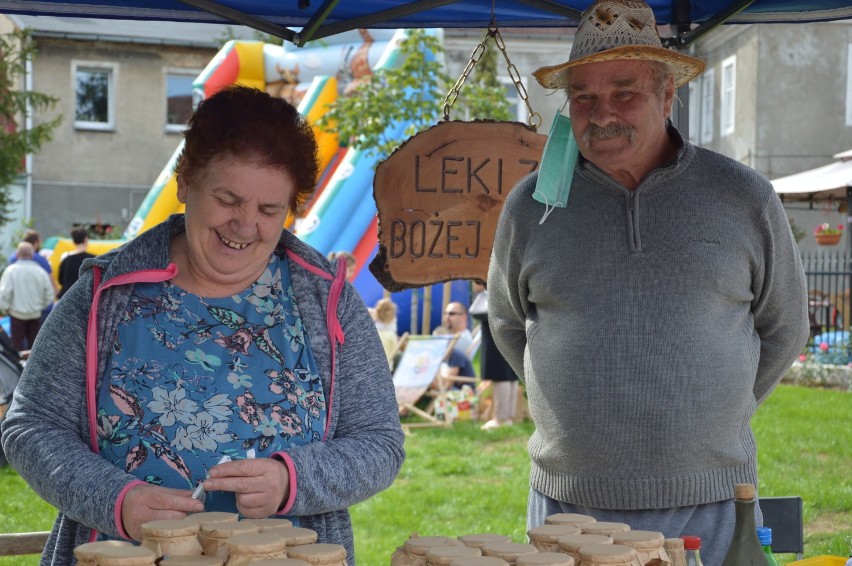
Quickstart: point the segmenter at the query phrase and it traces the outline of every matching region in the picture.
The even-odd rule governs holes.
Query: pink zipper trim
[[[98,360],[97,325],[97,313],[102,292],[110,287],[132,283],[149,283],[165,281],[174,277],[177,273],[177,266],[172,263],[165,269],[155,269],[123,274],[111,279],[106,283],[100,286],[101,276],[100,267],[94,266],[93,298],[87,328],[86,353],[86,380],[87,404],[90,432],[90,446],[94,453],[99,453],[97,438],[96,415],[96,391]]]

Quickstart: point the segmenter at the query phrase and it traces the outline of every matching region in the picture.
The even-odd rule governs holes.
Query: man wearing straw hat
[[[557,116],[538,172],[524,178],[507,198],[497,229],[489,275],[489,322],[500,350],[526,384],[530,409],[536,428],[529,445],[531,463],[528,526],[541,525],[547,515],[561,512],[589,514],[602,521],[626,522],[634,529],[661,531],[667,537],[696,534],[703,539],[702,554],[708,566],[720,564],[731,538],[734,521],[734,484],[757,483],[756,448],[749,420],[805,345],[808,334],[805,277],[782,205],[766,179],[742,164],[687,142],[669,121],[676,88],[702,73],[703,62],[662,47],[651,8],[638,0],[599,0],[583,13],[568,62],[539,69],[533,74],[544,87],[567,92],[570,118]]]

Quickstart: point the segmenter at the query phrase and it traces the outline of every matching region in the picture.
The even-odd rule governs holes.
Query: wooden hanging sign
[[[384,288],[392,292],[457,279],[486,280],[495,231],[504,200],[520,179],[538,168],[546,137],[521,122],[500,122],[484,120],[469,122],[451,121],[443,122],[410,138],[377,167],[374,179],[374,195],[378,212],[379,250],[369,269]]]

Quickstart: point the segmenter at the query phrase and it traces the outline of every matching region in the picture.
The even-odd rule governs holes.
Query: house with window
[[[50,141],[28,160],[20,186],[14,188],[22,222],[30,219],[43,236],[66,235],[74,223],[120,234],[180,142],[182,129],[192,110],[192,83],[227,39],[256,39],[252,29],[222,25],[20,16],[0,16],[0,32],[16,28],[29,29],[37,52],[24,79],[25,87],[58,98],[57,106],[44,115],[31,116],[35,124],[62,114],[63,119]],[[19,226],[8,226],[0,244],[4,251],[12,245],[11,238]]]
[[[852,148],[852,20],[797,25],[777,24],[721,26],[697,41],[691,53],[707,62],[706,72],[689,84],[689,137],[692,143],[715,150],[752,167],[771,180],[835,162],[833,155]],[[812,230],[825,221],[833,225],[846,223],[846,202],[788,203],[784,204],[791,219],[806,235],[798,244],[804,250],[817,249]]]

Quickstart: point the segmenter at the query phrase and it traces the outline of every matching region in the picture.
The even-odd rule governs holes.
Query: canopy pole
[[[847,252],[852,254],[852,184],[847,184],[847,192],[846,196],[847,200],[846,221],[846,230],[848,237],[849,242],[848,245],[849,246]]]

